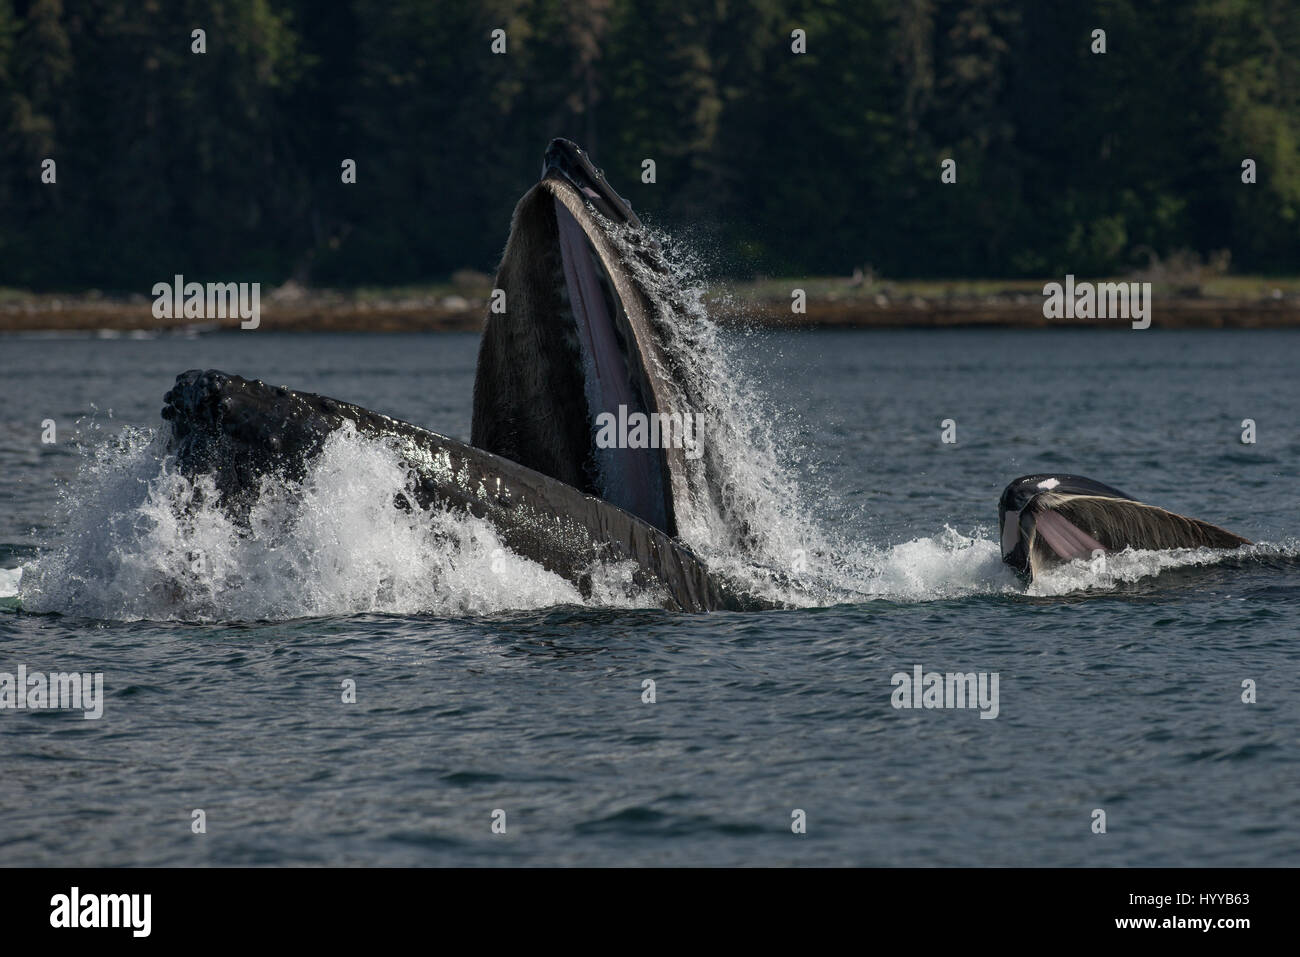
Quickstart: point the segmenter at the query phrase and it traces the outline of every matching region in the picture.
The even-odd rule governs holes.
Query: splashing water
[[[824,605],[879,597],[922,600],[982,593],[1024,591],[1014,573],[1001,562],[996,541],[964,537],[952,529],[887,549],[835,535],[821,525],[799,479],[800,431],[790,416],[767,402],[736,354],[736,340],[722,334],[705,303],[704,269],[697,254],[657,230],[608,224],[610,236],[652,304],[653,318],[670,370],[663,370],[665,379],[680,389],[676,401],[682,410],[705,413],[704,455],[685,464],[692,497],[687,513],[678,515],[680,536],[710,567],[750,593],[796,606]]]
[[[585,602],[572,583],[505,549],[489,523],[463,513],[403,511],[392,504],[407,481],[398,453],[381,442],[358,434],[349,423],[331,435],[300,484],[267,475],[246,527],[234,524],[216,504],[217,493],[209,476],[192,481],[175,471],[166,455],[167,427],[155,433],[127,429],[116,443],[98,448],[85,462],[75,493],[64,493],[69,529],[66,542],[25,568],[18,588],[23,608],[34,612],[55,611],[105,619],[258,620],[368,613],[461,615]],[[631,570],[625,563],[594,569],[591,605],[655,608],[657,595],[628,595]]]
[[[669,369],[659,370],[664,380],[679,389],[674,404],[680,412],[704,414],[703,455],[684,463],[691,501],[677,515],[679,536],[715,570],[751,593],[794,604],[821,603],[840,600],[859,591],[859,582],[837,582],[835,570],[843,567],[844,549],[835,548],[807,510],[794,459],[795,434],[742,369],[732,346],[708,313],[702,267],[697,255],[656,230],[606,222],[607,232],[651,304],[654,322]]]

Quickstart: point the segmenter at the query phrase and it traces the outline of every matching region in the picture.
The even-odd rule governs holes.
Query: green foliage
[[[1124,272],[1157,257],[1229,251],[1235,269],[1294,272],[1300,212],[1300,9],[1290,0],[601,0],[57,0],[0,0],[0,287],[144,289],[178,271],[194,277],[351,285],[422,282],[495,265],[516,199],[535,180],[546,141],[559,134],[584,144],[632,204],[652,222],[692,234],[731,275],[847,273],[862,265],[891,277],[1080,275]],[[1241,162],[1250,157],[1259,167],[1256,185],[1241,183]],[[57,185],[39,182],[45,158],[58,161]],[[939,181],[944,159],[957,162],[957,184]],[[492,55],[490,34],[501,27],[509,52]],[[342,160],[357,161],[356,185],[341,182]],[[1092,53],[1092,30],[1106,30],[1107,53]],[[190,52],[195,28],[206,30],[207,53]],[[807,53],[791,52],[794,29],[806,31]],[[656,161],[656,183],[640,181],[645,158]]]

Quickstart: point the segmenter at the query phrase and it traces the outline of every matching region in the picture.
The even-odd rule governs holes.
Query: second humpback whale
[[[1065,474],[1034,474],[1015,479],[1004,491],[999,502],[1002,560],[1030,579],[1051,565],[1127,548],[1151,550],[1186,548],[1230,549],[1252,544],[1246,539],[1212,524],[1140,502],[1112,487],[1081,476]]]

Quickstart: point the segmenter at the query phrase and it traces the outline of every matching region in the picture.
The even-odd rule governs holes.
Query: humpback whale
[[[1082,476],[1063,474],[1032,474],[1015,479],[1003,492],[999,502],[1002,560],[1030,579],[1047,567],[1078,558],[1089,558],[1097,552],[1114,552],[1128,548],[1153,550],[1204,547],[1228,550],[1252,543],[1246,539],[1212,524],[1143,503],[1112,487]]]
[[[399,451],[408,482],[394,504],[400,508],[453,508],[490,521],[508,548],[573,582],[587,597],[595,563],[634,562],[633,581],[673,611],[768,608],[773,603],[742,593],[713,574],[677,536],[679,514],[691,497],[682,446],[600,448],[592,424],[601,412],[685,412],[687,389],[673,378],[673,368],[652,325],[652,304],[607,234],[614,227],[642,228],[640,222],[579,147],[557,138],[545,153],[541,179],[518,203],[495,286],[505,293],[503,313],[490,312],[483,334],[475,378],[471,445],[336,399],[277,387],[216,370],[182,372],[164,399],[163,418],[171,423],[169,451],[183,475],[212,475],[221,508],[234,519],[246,519],[267,474],[300,480],[330,434],[343,427],[382,441]],[[632,232],[647,268],[665,270],[651,241]]]

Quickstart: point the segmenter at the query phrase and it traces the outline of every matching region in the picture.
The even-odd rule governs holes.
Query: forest
[[[143,290],[171,275],[344,287],[432,282],[462,269],[493,270],[518,196],[536,179],[546,143],[559,134],[580,142],[646,221],[688,239],[725,276],[847,275],[857,269],[888,277],[1021,277],[1124,274],[1156,258],[1183,255],[1228,264],[1233,272],[1294,275],[1300,246],[1300,6],[1289,0],[472,0],[0,0],[0,287],[36,290]]]

